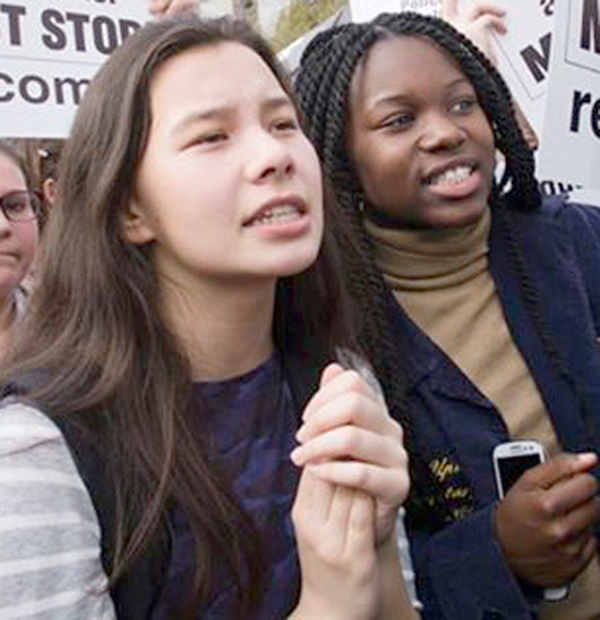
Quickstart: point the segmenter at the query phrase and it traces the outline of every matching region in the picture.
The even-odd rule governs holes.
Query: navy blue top
[[[300,473],[288,457],[296,444],[294,437],[299,422],[290,388],[283,376],[283,369],[276,355],[259,367],[238,378],[217,382],[194,384],[194,394],[198,407],[198,429],[208,441],[211,460],[218,468],[244,509],[252,518],[263,541],[264,559],[272,571],[266,580],[265,592],[260,605],[251,616],[252,620],[271,620],[288,616],[297,603],[300,581],[298,561],[290,514]],[[165,586],[152,615],[153,619],[170,618],[171,603],[181,601],[183,586],[193,571],[192,540],[186,521],[180,511],[175,513],[175,532],[170,563]],[[207,603],[197,616],[203,620],[221,620],[236,617],[236,606],[232,590],[232,578],[222,566],[218,571],[218,585]]]
[[[397,330],[400,356],[410,350],[412,368],[406,405],[420,453],[438,480],[440,491],[433,497],[424,497],[425,505],[445,504],[446,523],[433,525],[408,513],[407,528],[417,575],[418,594],[424,605],[423,620],[481,620],[487,618],[514,620],[532,620],[539,592],[518,582],[510,570],[494,532],[494,506],[497,499],[491,455],[495,446],[509,439],[508,429],[496,408],[463,373],[408,317],[390,293],[386,312]],[[521,274],[512,265],[507,237],[493,213],[490,240],[490,270],[512,336],[534,378],[563,449],[571,452],[600,451],[600,216],[600,208],[568,202],[564,196],[545,199],[541,208],[531,212],[510,211],[509,216],[520,244],[529,277],[538,295],[540,319],[571,379],[566,381],[557,371],[526,306]],[[600,479],[600,466],[595,472]]]

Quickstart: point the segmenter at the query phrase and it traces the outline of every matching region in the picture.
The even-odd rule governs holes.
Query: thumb
[[[323,387],[329,383],[335,378],[346,371],[344,369],[339,363],[335,362],[326,366],[321,375],[320,383],[320,387]]]

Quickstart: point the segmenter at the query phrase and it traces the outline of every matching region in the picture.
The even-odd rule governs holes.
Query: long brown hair
[[[260,543],[251,523],[210,465],[200,440],[190,427],[191,379],[187,361],[163,321],[157,301],[156,279],[149,251],[122,240],[119,221],[130,200],[137,168],[146,147],[151,122],[149,89],[154,73],[165,61],[192,48],[234,40],[252,49],[264,60],[289,94],[290,88],[268,45],[242,23],[228,20],[203,21],[192,15],[150,24],[131,36],[106,62],[88,88],[62,156],[59,172],[59,201],[49,225],[42,255],[40,281],[4,379],[10,381],[43,370],[25,395],[53,419],[70,420],[87,434],[108,467],[115,494],[115,532],[110,557],[112,585],[116,584],[162,530],[169,506],[174,502],[184,511],[195,540],[195,570],[190,598],[196,606],[206,598],[217,558],[226,561],[235,576],[241,610],[249,609],[260,592]],[[351,344],[340,277],[331,240],[326,235],[316,263],[303,273],[278,282],[273,335],[279,351],[311,351],[316,345],[324,356],[333,356],[336,347]]]

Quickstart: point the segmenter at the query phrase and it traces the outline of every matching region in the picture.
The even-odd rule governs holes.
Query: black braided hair
[[[533,152],[526,143],[515,117],[511,95],[503,79],[487,58],[472,42],[443,20],[410,12],[382,14],[369,23],[343,25],[321,33],[314,38],[304,51],[296,81],[296,90],[307,133],[316,146],[345,217],[340,236],[345,267],[350,273],[349,282],[360,319],[364,347],[383,385],[392,414],[404,423],[413,466],[414,486],[429,494],[435,494],[436,481],[431,477],[427,464],[419,461],[418,438],[413,436],[409,414],[406,410],[407,388],[411,373],[411,352],[405,335],[395,332],[386,316],[384,309],[389,302],[389,292],[375,261],[372,243],[364,227],[362,209],[363,194],[347,148],[347,135],[351,81],[357,66],[376,42],[399,35],[425,37],[456,61],[475,89],[480,104],[492,128],[496,147],[505,158],[503,178],[492,185],[491,206],[499,220],[512,266],[520,280],[527,311],[558,375],[577,391],[574,380],[563,362],[553,339],[546,328],[538,293],[528,274],[519,238],[510,216],[511,210],[532,211],[539,207],[541,199],[535,175]],[[448,515],[433,515],[426,510],[430,520],[447,521]]]

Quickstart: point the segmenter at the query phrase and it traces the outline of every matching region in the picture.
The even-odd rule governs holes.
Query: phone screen
[[[539,454],[532,454],[530,455],[524,455],[501,458],[498,461],[498,467],[503,487],[503,494],[506,495],[512,486],[526,470],[541,463],[541,458]]]

